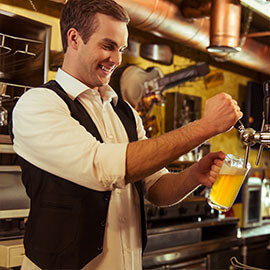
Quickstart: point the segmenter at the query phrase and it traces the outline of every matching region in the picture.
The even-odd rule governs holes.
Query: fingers
[[[243,114],[241,111],[241,109],[238,104],[236,100],[234,100],[229,94],[222,92],[224,93],[221,93],[227,101],[228,102],[228,106],[231,106],[235,114],[235,122],[241,118],[242,118]]]
[[[224,161],[226,155],[224,152],[220,151],[218,152],[213,152],[209,153],[205,156],[198,162],[198,166],[194,167],[198,171],[196,172],[197,178],[199,183],[204,185],[208,187],[211,187],[216,180],[219,174]]]
[[[240,108],[235,100],[232,100],[232,104],[235,112],[236,114],[236,121],[240,119],[241,117],[242,119],[243,113],[241,112],[241,108]]]
[[[215,162],[216,159],[218,159],[222,161],[225,159],[226,155],[223,151],[219,151],[217,152],[211,152],[207,155],[212,162]]]
[[[220,172],[224,159],[226,155],[222,152],[221,151],[219,152],[211,153],[216,157],[212,162],[212,164],[210,170],[209,169],[207,180],[205,184],[207,187],[211,187],[215,182]]]
[[[212,177],[217,177],[221,169],[222,163],[220,166],[214,165],[211,166],[211,169],[209,173]]]
[[[232,98],[229,94],[222,92],[212,97],[206,101],[206,104],[203,117],[208,121],[207,126],[217,134],[225,132],[232,128],[235,124],[243,115],[237,101]]]
[[[220,159],[215,159],[213,162],[213,166],[212,164],[210,171],[209,170],[208,180],[211,187],[216,180],[220,172],[221,168],[223,164],[223,158],[222,160]]]

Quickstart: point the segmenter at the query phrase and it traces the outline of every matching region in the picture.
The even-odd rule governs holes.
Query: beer
[[[228,155],[227,155],[216,181],[213,185],[211,189],[209,197],[208,202],[210,206],[220,211],[227,211],[231,208],[238,193],[248,170],[248,169],[242,167],[242,163],[238,166],[234,163],[228,162]],[[235,157],[236,156],[230,155],[231,156]],[[241,160],[243,159],[238,158]]]

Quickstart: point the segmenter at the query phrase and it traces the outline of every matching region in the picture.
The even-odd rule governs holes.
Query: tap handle
[[[235,127],[238,131],[238,132],[242,133],[243,132],[245,128],[242,122],[240,121],[242,120],[238,120],[234,126],[234,129]]]
[[[264,97],[264,115],[265,125],[269,125],[270,123],[270,81],[265,81],[263,85]]]
[[[259,149],[255,164],[257,166],[259,165],[260,157],[261,159],[262,152],[264,148],[264,145],[262,144],[261,143]]]
[[[243,167],[246,168],[247,168],[248,161],[249,157],[250,147],[249,145],[246,145],[245,150],[244,162]]]

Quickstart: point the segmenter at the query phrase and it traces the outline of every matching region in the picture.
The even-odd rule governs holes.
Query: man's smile
[[[114,68],[115,70],[115,65],[108,67],[103,66],[105,65],[99,64],[98,63],[99,68],[101,68],[103,72],[107,75],[108,75],[113,72]]]

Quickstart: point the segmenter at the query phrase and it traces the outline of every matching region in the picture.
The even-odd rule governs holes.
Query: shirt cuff
[[[145,178],[145,187],[146,193],[147,195],[148,191],[152,185],[156,183],[160,178],[161,177],[164,175],[169,173],[169,171],[165,168],[162,169],[151,175]]]
[[[101,144],[97,153],[97,157],[95,160],[97,171],[102,175],[102,179],[99,179],[100,183],[106,188],[110,190],[114,190],[116,188],[124,188],[126,184],[125,182],[126,168],[126,157],[127,143],[121,143],[117,144]]]

